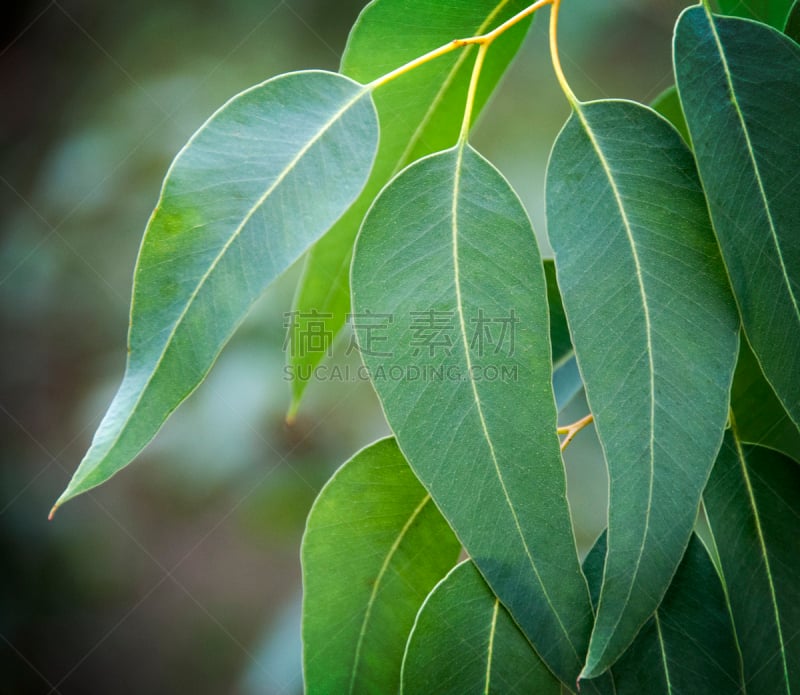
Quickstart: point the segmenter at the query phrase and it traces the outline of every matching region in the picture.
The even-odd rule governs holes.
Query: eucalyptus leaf
[[[466,561],[454,568],[433,590],[420,609],[407,643],[402,670],[402,695],[460,695],[496,693],[500,695],[561,695],[561,685],[544,665],[499,601],[492,593],[471,561]]]
[[[472,148],[465,145],[425,158],[407,168],[384,189],[367,216],[357,242],[351,277],[355,325],[362,356],[400,447],[488,583],[554,673],[573,688],[582,663],[593,618],[588,592],[577,558],[556,431],[556,412],[551,385],[551,359],[544,273],[530,221],[508,182]],[[421,377],[408,379],[410,367],[421,371]]]
[[[738,346],[738,320],[717,249],[691,153],[674,127],[650,109],[631,102],[605,101],[578,105],[554,144],[547,174],[547,214],[549,239],[554,250],[559,283],[588,400],[609,469],[609,546],[596,620],[583,677],[590,678],[603,672],[620,656],[661,601],[689,541],[703,488],[721,442],[728,411],[728,397]]]
[[[747,693],[795,693],[800,680],[800,572],[797,561],[800,512],[800,469],[795,462],[773,450],[742,444],[735,423],[726,438],[704,494],[706,512],[730,602],[733,622],[742,656]]]
[[[552,259],[545,259],[543,263],[546,283],[553,365],[557,367],[569,360],[574,355],[566,316],[557,280],[555,265]]]
[[[390,693],[399,690],[402,653],[417,612],[430,590],[455,565],[461,547],[422,485],[416,480],[393,439],[384,439],[363,450],[337,471],[320,493],[310,513],[302,545],[304,670],[306,693]]]
[[[551,258],[543,260],[546,283],[552,353],[554,369],[552,381],[558,413],[562,411],[582,389],[582,382],[572,346],[566,316],[557,282],[555,266]]]
[[[168,416],[203,380],[225,343],[264,289],[303,254],[346,210],[366,183],[378,142],[378,122],[369,91],[354,81],[333,73],[310,71],[276,77],[239,94],[217,111],[193,136],[174,161],[166,177],[158,204],[147,226],[136,269],[132,303],[128,361],[123,381],[96,434],[88,452],[57,505],[99,484],[128,464],[154,436]]]
[[[350,306],[349,271],[355,237],[371,202],[393,175],[419,157],[453,146],[458,136],[475,49],[471,48],[441,57],[379,88],[374,96],[380,119],[381,139],[375,166],[364,192],[343,217],[309,253],[295,298],[292,331],[296,337],[308,331],[309,323],[323,317],[328,340],[332,341],[344,325]],[[443,3],[426,0],[374,0],[363,10],[351,32],[341,64],[341,73],[365,84],[454,39],[485,33],[523,9],[530,3],[526,0],[462,0],[457,3]],[[530,25],[529,19],[505,33],[494,42],[485,62],[475,102],[475,114],[480,112],[516,53]],[[308,374],[325,356],[327,350],[305,350],[295,343],[288,359],[295,373]],[[290,416],[296,413],[308,379],[293,379]]]
[[[659,607],[641,630],[633,643],[612,668],[615,695],[691,693],[722,693],[745,692],[738,649],[724,590],[712,561],[699,538],[693,535],[673,580]],[[584,570],[595,601],[599,594],[606,551],[606,537],[604,533],[584,561]]]
[[[800,462],[800,433],[765,378],[756,358],[744,337],[742,341],[731,393],[731,407],[736,419],[739,436],[743,442],[772,448],[785,454]]]
[[[676,28],[674,54],[677,81],[713,223],[741,314],[744,330],[764,373],[795,424],[800,423],[800,209],[796,195],[800,143],[800,46],[778,31],[755,22],[712,16],[704,7],[693,7],[683,12]]]

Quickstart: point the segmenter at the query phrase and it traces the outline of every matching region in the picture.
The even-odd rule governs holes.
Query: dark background
[[[289,310],[296,273],[291,273],[258,304],[201,389],[175,415],[136,463],[108,484],[68,504],[50,524],[46,514],[82,456],[123,372],[131,278],[141,234],[170,160],[193,131],[230,95],[280,72],[313,67],[334,69],[362,2],[313,0],[153,1],[124,4],[81,0],[3,3],[0,30],[0,388],[0,693],[293,693],[301,691],[299,629],[299,545],[306,513],[318,490],[338,464],[385,431],[376,401],[366,384],[314,383],[295,426],[283,424],[290,393],[283,377],[283,313]],[[615,96],[648,101],[670,83],[670,38],[682,0],[563,0],[561,47],[566,70],[580,98]],[[474,143],[508,175],[528,207],[538,232],[543,228],[542,187],[548,149],[568,112],[549,65],[545,21],[540,20],[475,136]],[[589,433],[572,446],[569,485],[580,541],[587,545],[604,522],[604,472]]]

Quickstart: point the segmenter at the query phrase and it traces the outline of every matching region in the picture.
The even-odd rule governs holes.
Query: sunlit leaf
[[[369,92],[351,80],[332,73],[311,71],[284,75],[251,88],[229,101],[202,126],[174,161],[166,177],[158,204],[149,222],[137,263],[132,304],[128,362],[124,379],[77,472],[57,504],[99,484],[129,463],[154,436],[168,416],[202,381],[226,342],[263,290],[328,229],[358,195],[367,178],[377,146],[378,123]]]
[[[430,590],[456,563],[461,546],[408,466],[393,439],[385,439],[365,449],[338,470],[319,495],[310,514],[302,545],[304,670],[306,690],[310,695],[333,693],[397,693],[404,647],[418,610]]]
[[[554,144],[547,175],[547,213],[549,238],[556,255],[558,279],[587,396],[606,458],[610,479],[609,546],[597,618],[583,676],[596,676],[614,663],[658,605],[680,561],[693,527],[701,494],[721,441],[728,410],[728,396],[738,346],[738,321],[716,245],[691,153],[675,129],[650,109],[630,102],[611,101],[579,104]]]
[[[556,435],[556,412],[551,385],[551,360],[544,276],[534,234],[523,207],[503,176],[467,145],[428,157],[406,169],[379,196],[367,217],[357,243],[352,272],[352,290],[356,329],[364,360],[401,449],[466,548],[477,567],[552,670],[573,688],[584,656],[593,617],[587,588],[578,563],[565,493],[565,478]],[[410,366],[422,370],[423,378],[407,379]]]
[[[730,602],[733,621],[742,655],[747,693],[792,693],[800,681],[800,566],[797,561],[800,520],[800,468],[795,462],[772,450],[744,444],[740,441],[735,424],[728,433],[704,494],[705,507]]]
[[[800,154],[800,46],[776,30],[760,24],[739,19],[713,17],[701,6],[684,11],[676,27],[675,62],[677,81],[713,223],[742,317],[744,330],[765,375],[796,425],[800,420],[800,222],[796,182]]]
[[[490,693],[513,695],[560,695],[562,687],[541,661],[499,601],[491,592],[472,562],[467,561],[455,568],[436,586],[420,609],[407,645],[402,668],[402,694],[407,695],[449,695],[483,695]]]
[[[309,254],[294,302],[295,335],[302,335],[317,313],[323,317],[329,341],[333,339],[343,326],[350,307],[349,271],[353,244],[360,225],[373,199],[395,173],[419,157],[453,146],[458,136],[475,49],[468,49],[439,58],[378,89],[374,95],[381,126],[381,140],[374,170],[363,193],[351,208]],[[342,73],[364,84],[451,40],[483,33],[495,27],[527,6],[528,0],[461,0],[457,3],[443,3],[426,0],[375,0],[364,9],[351,32],[341,66]],[[506,33],[494,43],[484,66],[476,99],[476,113],[483,107],[518,49],[530,24],[527,20]],[[326,354],[326,350],[306,351],[295,345],[288,362],[299,373],[307,374]],[[292,383],[293,398],[292,413],[298,408],[308,380],[296,379]]]

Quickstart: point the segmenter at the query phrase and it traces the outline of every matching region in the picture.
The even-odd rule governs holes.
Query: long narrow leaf
[[[335,222],[359,193],[368,176],[377,145],[379,127],[370,94],[361,85],[334,73],[311,71],[284,75],[253,87],[229,101],[200,128],[176,158],[167,175],[158,204],[148,224],[136,268],[132,303],[128,361],[123,381],[83,461],[57,505],[101,483],[130,462],[152,438],[172,411],[200,384],[228,339],[259,295]]]
[[[558,279],[587,396],[608,466],[610,483],[608,551],[596,622],[583,677],[594,677],[614,663],[658,605],[680,561],[691,534],[703,488],[721,442],[728,411],[728,397],[738,346],[738,320],[719,256],[691,153],[675,129],[650,109],[633,103],[616,101],[579,104],[555,143],[547,173],[547,213],[549,238],[556,255]]]
[[[487,581],[553,671],[573,688],[588,642],[592,613],[586,585],[578,563],[565,493],[565,479],[556,436],[556,412],[551,385],[551,364],[545,282],[534,234],[523,207],[501,174],[467,145],[428,157],[406,169],[383,191],[367,216],[357,243],[352,272],[352,289],[356,328],[363,357],[399,445]],[[418,378],[408,378],[412,366]]]
[[[766,376],[795,424],[800,424],[800,207],[797,203],[797,185],[800,167],[800,46],[775,29],[750,21],[712,16],[703,6],[685,10],[676,27],[674,58],[678,86],[712,219],[742,318],[744,330]]]

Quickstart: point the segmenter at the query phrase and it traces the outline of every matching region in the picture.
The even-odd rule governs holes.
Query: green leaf
[[[716,0],[720,10],[724,14],[749,19],[757,20],[768,24],[778,29],[782,29],[788,12],[793,0]]]
[[[740,438],[745,442],[775,449],[791,457],[800,463],[800,434],[765,378],[756,358],[744,337],[742,341],[731,393],[731,407],[734,413]]]
[[[402,671],[402,692],[406,695],[448,695],[484,695],[488,693],[528,695],[561,695],[561,686],[540,660],[500,602],[491,592],[472,562],[467,561],[454,568],[434,589],[421,607],[407,644]]]
[[[787,17],[783,30],[785,34],[800,44],[800,0],[796,0],[793,5]]]
[[[554,370],[552,379],[557,408],[559,413],[567,406],[582,388],[582,382],[572,346],[567,320],[558,286],[554,262],[550,259],[543,259],[549,314],[549,320]]]
[[[555,265],[552,259],[545,259],[543,263],[546,282],[546,286],[549,314],[549,320],[552,351],[552,359],[554,366],[558,367],[568,361],[573,354],[573,350],[566,316],[557,280]]]
[[[734,425],[726,437],[704,495],[706,511],[730,602],[733,621],[743,659],[745,682],[750,693],[795,693],[800,680],[800,566],[798,562],[798,522],[800,518],[800,469],[795,462],[772,450],[742,444]]]
[[[675,41],[675,65],[677,81],[713,223],[741,313],[744,330],[765,375],[796,425],[800,422],[800,214],[795,184],[800,156],[800,46],[774,29],[745,20],[715,17],[699,6],[684,11],[677,25]]]
[[[679,96],[676,88],[673,84],[665,90],[652,101],[651,107],[667,119],[678,130],[685,141],[690,144],[690,137],[688,129]]]
[[[356,329],[363,358],[399,444],[415,472],[432,495],[484,577],[554,673],[574,688],[588,641],[592,615],[587,588],[578,563],[565,492],[565,477],[556,434],[556,413],[551,386],[551,361],[544,275],[533,231],[522,205],[502,175],[468,145],[425,158],[406,169],[381,193],[365,220],[356,247],[352,272],[352,292]],[[409,378],[409,369],[420,370],[422,378]]]
[[[549,238],[556,255],[558,278],[588,399],[609,471],[609,550],[591,645],[583,677],[598,675],[614,663],[658,605],[680,561],[693,527],[702,491],[722,438],[738,344],[738,322],[719,256],[691,153],[675,129],[650,109],[630,102],[613,101],[579,104],[555,143],[547,173],[547,213]]]
[[[369,92],[350,79],[320,70],[283,75],[256,86],[231,99],[199,129],[173,162],[145,234],[134,278],[128,362],[123,382],[101,424],[89,450],[57,505],[103,482],[131,461],[157,432],[167,417],[203,380],[225,343],[264,289],[332,225],[356,197],[367,179],[377,146],[378,123]]]
[[[431,589],[456,563],[461,546],[424,489],[415,478],[393,439],[384,439],[363,450],[339,469],[320,493],[309,516],[301,550],[303,573],[303,629],[305,685],[307,693],[390,693],[399,690],[402,653],[417,612]]]
[[[612,668],[616,695],[687,693],[723,693],[744,692],[739,654],[724,590],[711,559],[699,538],[693,535],[681,563],[661,604],[639,633],[633,643]],[[606,550],[605,533],[598,541],[584,562],[584,569],[595,599],[599,593]]]
[[[294,302],[295,335],[300,335],[315,318],[312,312],[324,316],[325,328],[331,339],[341,331],[350,308],[349,271],[355,237],[370,204],[390,178],[408,164],[423,156],[452,146],[457,138],[476,49],[468,49],[439,58],[378,89],[374,95],[381,126],[381,140],[375,166],[368,184],[355,204],[309,253]],[[528,0],[462,0],[457,3],[440,3],[427,0],[375,0],[364,9],[351,32],[341,66],[342,73],[360,82],[367,83],[454,39],[485,33],[528,6]],[[531,23],[527,20],[504,34],[494,42],[485,62],[476,99],[475,114],[482,109],[520,46]],[[296,372],[307,373],[321,361],[327,351],[303,351],[295,343],[288,360]],[[308,381],[296,378],[292,383],[292,402],[290,416],[296,412]]]

